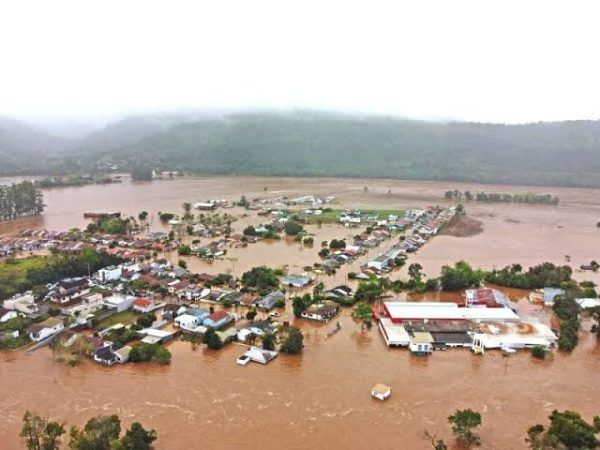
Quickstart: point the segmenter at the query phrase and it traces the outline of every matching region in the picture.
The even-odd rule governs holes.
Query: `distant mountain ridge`
[[[600,121],[571,121],[509,125],[460,122],[430,122],[378,117],[306,112],[282,113],[260,112],[201,117],[181,116],[152,116],[131,118],[115,123],[80,140],[64,144],[63,151],[53,155],[45,166],[57,171],[64,163],[69,170],[99,170],[112,166],[124,171],[136,165],[148,165],[158,169],[212,174],[235,173],[270,175],[419,179],[536,185],[583,186],[600,187]],[[18,160],[8,169],[19,170]],[[0,133],[0,150],[6,146]]]
[[[0,174],[22,174],[32,173],[40,169],[39,161],[50,159],[56,153],[69,147],[70,143],[68,141],[44,132],[16,120],[0,117]]]

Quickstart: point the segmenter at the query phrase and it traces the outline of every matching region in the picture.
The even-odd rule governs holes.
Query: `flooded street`
[[[483,414],[482,448],[523,449],[526,429],[533,424],[544,421],[553,409],[573,408],[590,418],[598,413],[596,400],[600,395],[600,347],[590,333],[582,333],[580,345],[572,355],[556,354],[555,360],[540,362],[524,351],[508,359],[496,351],[478,357],[465,350],[438,351],[430,357],[414,357],[407,350],[387,348],[377,329],[362,334],[358,325],[347,314],[341,320],[343,329],[332,338],[325,339],[326,330],[334,325],[315,325],[303,323],[306,347],[302,356],[281,355],[267,367],[253,364],[243,367],[234,363],[244,347],[232,343],[217,352],[206,349],[192,351],[189,343],[177,342],[170,345],[173,357],[170,367],[127,365],[107,368],[88,362],[74,369],[53,362],[48,350],[39,351],[32,356],[5,353],[0,356],[0,407],[4,419],[0,427],[0,441],[3,449],[20,449],[17,436],[23,410],[33,409],[57,419],[82,424],[92,415],[118,413],[126,424],[137,420],[159,430],[159,449],[197,448],[200,441],[203,448],[311,448],[429,448],[422,435],[425,429],[451,440],[446,417],[457,408],[473,408]],[[371,399],[369,389],[376,381],[392,385],[392,396],[386,403]]]
[[[523,449],[527,427],[545,422],[552,409],[575,409],[588,419],[600,412],[600,346],[585,322],[577,349],[571,354],[555,353],[554,360],[538,361],[525,351],[507,359],[492,351],[478,357],[465,350],[436,351],[431,357],[414,357],[406,350],[388,348],[376,328],[364,333],[345,308],[340,317],[342,330],[327,340],[326,333],[334,324],[317,325],[297,320],[295,324],[304,330],[306,348],[301,356],[281,355],[269,365],[237,366],[235,361],[245,348],[234,343],[217,352],[202,348],[194,352],[188,342],[174,342],[168,346],[173,355],[170,367],[126,364],[106,368],[88,361],[75,368],[54,363],[47,348],[28,356],[20,352],[0,352],[0,449],[21,449],[18,435],[24,410],[31,409],[50,417],[81,425],[93,415],[118,413],[126,426],[136,420],[158,431],[157,449],[200,448],[387,448],[430,449],[422,434],[426,430],[452,442],[447,416],[459,408],[470,408],[482,412],[482,449]],[[86,226],[84,211],[116,211],[135,216],[144,209],[149,212],[153,228],[159,229],[158,211],[182,214],[181,203],[217,198],[237,201],[243,193],[248,198],[309,195],[335,195],[338,202],[332,207],[413,209],[436,204],[445,205],[444,192],[449,189],[519,193],[531,192],[557,194],[562,201],[558,206],[468,203],[466,212],[483,223],[483,233],[470,237],[436,236],[408,259],[423,265],[425,274],[437,276],[442,265],[465,259],[477,267],[489,269],[519,262],[525,267],[547,261],[566,265],[565,255],[570,255],[572,268],[600,258],[600,190],[476,185],[385,180],[303,179],[249,177],[209,177],[45,190],[47,209],[43,216],[0,227],[0,235],[31,227],[59,230]],[[287,266],[292,273],[316,262],[321,240],[350,238],[363,229],[349,229],[336,225],[310,226],[306,229],[316,237],[312,248],[287,240],[252,244],[245,248],[229,248],[226,258],[209,264],[197,258],[186,258],[191,271],[240,274],[256,265]],[[346,274],[366,261],[366,255],[331,276],[320,277],[328,288],[346,282]],[[370,398],[369,389],[378,381],[392,386],[392,397],[384,403]],[[526,313],[543,317],[543,312],[527,303],[525,291],[506,290]],[[232,224],[236,233],[249,224],[267,220],[253,214]],[[575,272],[575,278],[600,282],[599,274]],[[371,251],[375,254],[392,245],[390,240]],[[452,300],[452,296],[440,295],[437,300]],[[243,210],[225,210],[237,214]]]

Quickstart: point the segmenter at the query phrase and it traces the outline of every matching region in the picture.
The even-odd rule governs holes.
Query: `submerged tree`
[[[286,330],[286,336],[282,344],[280,349],[282,353],[293,354],[297,354],[301,353],[303,346],[303,337],[302,333],[298,328],[292,327],[288,327]]]
[[[600,447],[600,441],[596,438],[596,434],[600,431],[600,417],[594,416],[594,423],[590,424],[581,418],[580,414],[572,411],[568,411],[561,412],[554,410],[549,418],[551,423],[547,431],[543,425],[538,424],[529,428],[525,439],[530,449],[535,450],[574,449],[595,449]]]
[[[107,450],[111,449],[111,444],[118,439],[121,431],[121,422],[117,415],[99,416],[91,418],[85,425],[82,431],[75,426],[71,427],[70,434],[70,441],[69,445],[72,450]]]
[[[448,416],[448,421],[452,426],[452,430],[459,440],[470,446],[479,443],[480,439],[478,435],[473,431],[476,427],[480,426],[482,422],[480,413],[474,411],[470,409],[466,409],[464,410],[458,410],[452,415]]]
[[[23,417],[23,424],[20,435],[24,441],[25,447],[29,450],[59,450],[62,436],[65,432],[64,425],[54,421],[49,421],[37,414],[27,411]]]

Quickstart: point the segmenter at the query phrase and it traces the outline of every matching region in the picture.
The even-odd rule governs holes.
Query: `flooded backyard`
[[[118,413],[126,425],[136,420],[158,431],[157,449],[200,448],[387,448],[426,449],[430,444],[422,438],[425,430],[452,441],[446,417],[458,408],[471,408],[483,414],[481,449],[523,449],[527,427],[545,421],[553,409],[575,409],[589,419],[599,413],[600,385],[600,347],[585,322],[577,349],[571,354],[555,353],[554,360],[538,361],[525,351],[506,359],[498,351],[475,357],[467,349],[436,352],[429,358],[411,356],[407,350],[387,348],[376,327],[365,333],[345,309],[340,316],[342,331],[327,339],[326,332],[335,325],[295,321],[305,334],[305,350],[301,356],[280,356],[268,366],[237,366],[235,361],[245,348],[233,343],[216,352],[203,348],[193,351],[189,343],[176,341],[168,346],[173,355],[170,367],[119,365],[108,368],[89,362],[73,368],[55,363],[46,348],[31,355],[0,351],[0,449],[21,449],[18,435],[24,410],[31,409],[53,418],[81,424],[93,415]],[[600,258],[600,190],[509,186],[465,185],[455,183],[301,178],[297,179],[253,177],[208,177],[45,190],[47,209],[43,216],[0,227],[0,235],[31,227],[59,230],[86,226],[84,211],[116,211],[135,216],[142,210],[149,211],[151,227],[159,230],[158,211],[182,213],[181,203],[217,198],[237,201],[243,193],[247,198],[333,194],[337,200],[334,208],[385,208],[408,209],[438,204],[448,205],[443,193],[449,189],[494,192],[525,193],[531,191],[560,196],[559,206],[467,203],[467,215],[482,222],[483,232],[471,237],[436,236],[408,259],[421,264],[428,275],[437,276],[441,266],[463,259],[485,269],[519,263],[525,267],[547,261],[565,265],[568,254],[573,268]],[[197,258],[186,258],[193,272],[226,272],[238,275],[256,265],[287,266],[292,273],[316,262],[321,240],[350,238],[365,228],[350,229],[337,225],[307,226],[316,239],[312,248],[289,240],[251,244],[244,248],[229,248],[226,257],[209,264]],[[327,288],[347,282],[347,273],[392,244],[389,240],[332,276],[320,276]],[[548,321],[548,315],[526,301],[527,291],[504,290],[526,313]],[[392,397],[384,403],[370,398],[369,390],[377,381],[392,386]],[[236,232],[265,220],[252,212],[232,225]],[[575,271],[575,278],[600,282],[599,274]],[[410,300],[453,300],[452,295],[441,294],[436,297],[411,296]],[[240,207],[225,211],[238,215],[244,213]],[[397,271],[391,279],[407,274]]]

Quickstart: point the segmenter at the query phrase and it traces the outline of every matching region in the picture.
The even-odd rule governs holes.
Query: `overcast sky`
[[[90,116],[185,108],[297,107],[380,113],[420,118],[444,118],[505,122],[600,118],[600,1],[501,0],[383,1],[284,0],[134,1],[1,0],[0,5],[0,115],[27,118]]]

